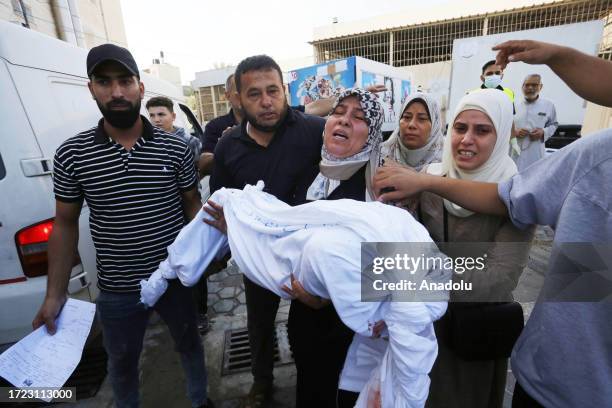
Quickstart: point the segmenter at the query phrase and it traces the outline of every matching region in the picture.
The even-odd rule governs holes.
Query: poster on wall
[[[295,106],[300,105],[304,105],[322,98],[328,98],[348,88],[354,87],[355,79],[355,59],[353,57],[345,59],[333,61],[296,70],[289,72],[289,90],[291,98],[291,105]]]
[[[411,89],[414,83],[412,73],[409,71],[360,57],[353,56],[346,58],[302,68],[288,72],[287,79],[289,86],[290,103],[294,106],[307,104],[322,98],[327,98],[354,86],[365,88],[371,85],[384,85],[387,90],[378,94],[381,99],[384,110],[384,122],[382,128],[384,132],[391,132],[397,125],[398,118],[397,113],[401,107],[401,99],[415,90]]]
[[[382,98],[384,113],[384,122],[388,123],[391,122],[395,122],[396,116],[394,108],[396,99],[395,86],[394,86],[399,80],[381,74],[377,74],[366,71],[362,71],[361,74],[362,88],[366,88],[375,85],[384,85],[387,89],[380,94]]]
[[[410,95],[411,91],[411,81],[402,80],[401,83],[401,102],[400,104],[402,107],[407,97]]]

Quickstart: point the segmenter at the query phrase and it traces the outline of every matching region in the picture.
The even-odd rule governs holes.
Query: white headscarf
[[[442,155],[442,162],[430,165],[427,169],[428,173],[452,178],[476,181],[497,183],[510,179],[517,171],[517,167],[508,154],[508,148],[513,120],[513,113],[512,104],[504,93],[496,89],[484,89],[469,93],[462,98],[449,125]],[[457,167],[452,154],[451,137],[454,122],[459,114],[467,110],[477,110],[486,114],[492,122],[497,134],[496,143],[488,160],[475,170],[462,170]],[[444,199],[444,205],[449,212],[460,217],[466,217],[474,213]]]
[[[307,199],[312,201],[326,198],[339,186],[341,181],[349,179],[367,162],[366,175],[366,201],[373,201],[375,196],[372,187],[372,180],[373,174],[381,162],[380,145],[382,141],[382,134],[381,130],[383,119],[383,113],[381,104],[377,96],[368,91],[357,88],[345,90],[339,94],[333,106],[332,112],[343,99],[352,96],[357,96],[364,113],[365,118],[368,124],[368,136],[365,146],[356,154],[346,158],[338,158],[329,153],[323,143],[321,155],[320,172],[307,191]]]
[[[416,100],[421,101],[426,105],[430,117],[431,125],[431,130],[427,142],[423,147],[416,149],[410,149],[403,144],[400,132],[399,124],[387,141],[382,144],[382,151],[383,157],[389,157],[397,162],[419,171],[428,164],[433,163],[440,162],[442,157],[442,150],[444,138],[442,127],[441,113],[438,105],[435,99],[430,95],[425,93],[417,92],[409,96],[405,101],[402,107],[400,115],[400,119],[410,103]]]

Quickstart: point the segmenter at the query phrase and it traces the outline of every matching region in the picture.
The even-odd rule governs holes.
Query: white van
[[[30,332],[32,319],[42,303],[46,289],[47,257],[47,241],[52,228],[55,209],[52,174],[53,158],[56,149],[64,140],[96,125],[101,115],[87,88],[86,61],[86,50],[11,23],[0,21],[0,278],[0,351]],[[97,296],[95,252],[89,229],[89,208],[84,204],[80,219],[78,252],[75,256],[69,287],[70,296],[92,302]],[[201,138],[202,130],[191,110],[181,103],[183,97],[178,88],[167,82],[142,74],[146,92],[142,113],[147,116],[144,106],[149,97],[164,95],[174,100],[178,126],[184,126],[193,134]]]

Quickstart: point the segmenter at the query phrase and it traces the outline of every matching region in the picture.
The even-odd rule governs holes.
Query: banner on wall
[[[384,109],[384,116],[383,131],[392,131],[397,125],[397,113],[401,106],[402,101],[412,92],[412,74],[408,71],[385,64],[359,57],[349,57],[344,59],[340,59],[295,70],[288,73],[291,106],[304,105],[322,98],[328,98],[348,88],[356,86],[363,88],[373,85],[385,85],[386,91],[379,93]]]
[[[292,106],[305,105],[316,100],[323,98],[328,98],[348,88],[351,88],[355,83],[355,57],[334,61],[328,63],[320,64],[292,71],[289,74],[289,88]]]

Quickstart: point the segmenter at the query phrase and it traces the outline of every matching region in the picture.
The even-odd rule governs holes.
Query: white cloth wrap
[[[446,309],[446,302],[361,302],[361,242],[432,242],[426,230],[407,211],[376,202],[365,203],[347,199],[327,201],[323,200],[293,207],[262,191],[263,181],[255,186],[246,186],[244,190],[222,189],[214,193],[211,199],[223,206],[228,229],[228,238],[201,221],[209,215],[202,210],[192,222],[183,229],[173,244],[168,248],[169,256],[148,281],[142,281],[142,302],[150,306],[163,294],[155,290],[166,290],[162,281],[174,274],[187,286],[194,285],[212,259],[226,254],[228,241],[233,258],[240,269],[250,280],[284,298],[289,297],[280,287],[290,284],[291,273],[312,294],[331,299],[342,321],[359,335],[370,336],[373,323],[384,319],[389,331],[389,344],[384,374],[379,372],[382,366],[378,365],[378,374],[383,382],[383,407],[410,407],[423,406],[428,393],[429,379],[427,375],[437,355],[437,345],[432,323],[442,316]],[[432,280],[448,280],[449,274],[443,271],[432,271]],[[391,301],[392,293],[386,299]]]

